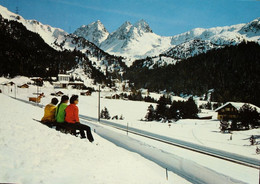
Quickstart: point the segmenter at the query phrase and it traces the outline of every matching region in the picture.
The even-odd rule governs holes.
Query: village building
[[[260,108],[254,105],[248,103],[234,102],[228,102],[226,103],[215,110],[218,114],[217,119],[220,120],[233,120],[238,118],[238,112],[241,107],[246,104],[247,104],[253,108],[256,108],[257,111],[260,112]]]
[[[60,91],[59,91],[54,94],[57,96],[62,96],[64,93]]]
[[[0,85],[8,86],[12,86],[16,84],[12,81],[9,82],[5,82]]]
[[[84,83],[81,81],[70,81],[71,76],[66,74],[58,74],[58,80],[55,82],[53,82],[54,88],[63,88],[65,89],[69,87],[67,86],[71,86],[76,89],[83,89],[84,87]]]
[[[43,86],[43,79],[40,77],[31,77],[33,78],[29,78],[35,83],[32,84],[39,86]]]
[[[83,96],[91,96],[92,92],[89,90],[85,92],[84,92],[79,93]]]
[[[70,77],[70,75],[62,74],[58,74],[58,80],[57,82],[53,82],[54,88],[67,88],[69,83]]]
[[[50,94],[53,96],[62,96],[64,93],[60,91],[53,93]]]
[[[19,85],[18,88],[29,88],[29,85],[27,84],[21,84],[23,85]]]

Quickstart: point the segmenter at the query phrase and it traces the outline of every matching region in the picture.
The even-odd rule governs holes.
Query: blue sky
[[[130,21],[132,24],[143,18],[155,33],[164,36],[171,36],[188,31],[196,27],[206,28],[230,25],[249,22],[258,17],[260,17],[260,0],[0,0],[0,4],[15,12],[18,6],[19,14],[28,19],[35,19],[45,24],[61,28],[68,32],[72,32],[77,28],[84,24],[86,25],[99,19],[105,26],[109,32],[113,32],[126,21]]]

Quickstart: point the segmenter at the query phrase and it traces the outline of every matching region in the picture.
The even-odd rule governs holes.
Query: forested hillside
[[[259,91],[260,71],[260,48],[259,44],[251,42],[244,42],[235,46],[228,46],[222,49],[218,49],[210,51],[205,54],[201,54],[197,56],[184,60],[178,62],[174,65],[170,65],[162,67],[154,67],[154,69],[150,69],[146,67],[142,67],[142,61],[140,60],[135,62],[126,73],[124,77],[135,83],[136,88],[147,88],[151,91],[165,90],[174,92],[177,94],[182,94],[180,93],[195,95],[201,95],[211,89],[215,89],[212,95],[212,100],[221,102],[230,101],[242,101],[252,103],[259,106],[260,104],[260,100],[258,96]]]
[[[0,15],[0,72],[0,76],[8,76],[13,77],[17,75],[30,76],[35,76],[46,77],[57,76],[58,73],[63,73],[77,67],[79,63],[84,68],[86,73],[92,78],[99,82],[107,81],[105,76],[93,66],[85,54],[75,50],[73,52],[66,50],[62,51],[58,51],[54,49],[44,42],[44,40],[37,34],[27,30],[22,24],[15,21],[9,21],[5,19]]]

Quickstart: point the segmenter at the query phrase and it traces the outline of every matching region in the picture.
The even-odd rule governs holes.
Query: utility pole
[[[17,88],[15,83],[14,89],[15,88],[14,90],[15,94],[15,100],[16,98],[16,92]]]
[[[39,96],[39,91],[38,82],[37,85],[37,91],[36,96],[37,94],[37,100]],[[38,103],[36,99],[36,103],[38,107]]]
[[[100,122],[100,86],[99,84],[98,97],[98,122]]]

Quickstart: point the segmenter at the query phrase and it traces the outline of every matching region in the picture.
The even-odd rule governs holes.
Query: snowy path
[[[208,154],[215,157],[227,160],[248,166],[254,168],[259,169],[260,167],[260,160],[255,159],[236,154],[227,152],[220,150],[199,145],[181,140],[176,139],[165,136],[152,133],[147,131],[141,130],[135,128],[129,127],[128,128],[124,125],[117,124],[106,120],[101,120],[101,123],[111,126],[119,128],[124,130],[127,131],[137,134],[144,135],[152,138],[155,139],[166,142],[169,144],[173,145],[187,149],[205,154]],[[82,115],[80,115],[80,117],[88,120],[95,121],[96,121],[96,119]]]

